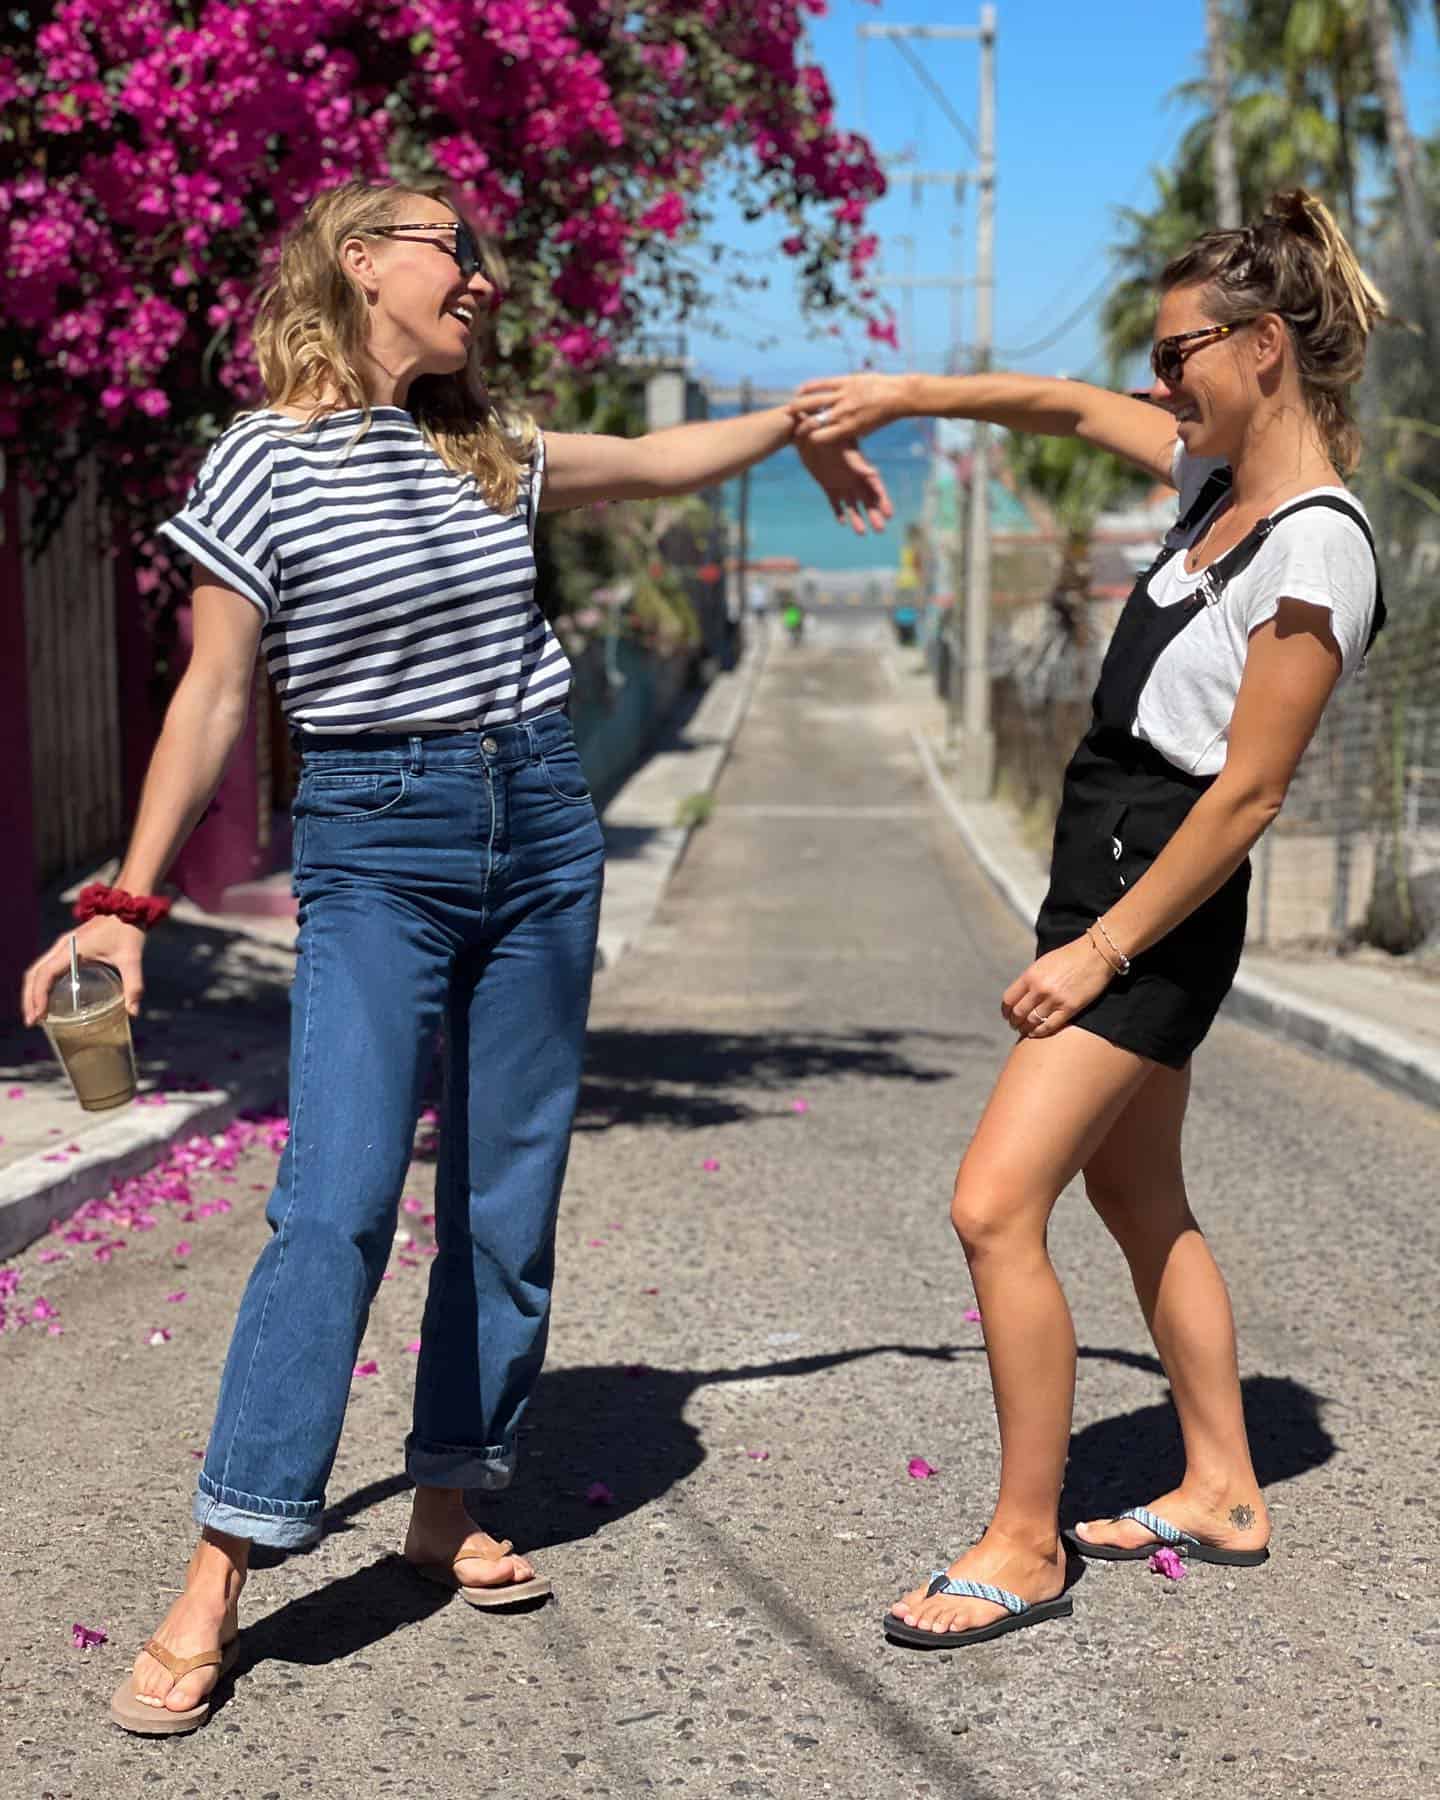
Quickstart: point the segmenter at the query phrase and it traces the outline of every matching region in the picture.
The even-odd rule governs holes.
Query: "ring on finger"
[[[815,423],[819,425],[823,425],[829,420],[831,410],[827,405],[817,410],[814,416]]]

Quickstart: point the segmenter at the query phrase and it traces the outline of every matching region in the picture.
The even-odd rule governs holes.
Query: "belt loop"
[[[418,776],[424,772],[424,741],[421,735],[411,735],[409,740],[410,754],[410,772]]]
[[[522,722],[522,727],[526,734],[530,761],[534,762],[540,760],[541,754],[541,749],[534,726],[528,722]]]

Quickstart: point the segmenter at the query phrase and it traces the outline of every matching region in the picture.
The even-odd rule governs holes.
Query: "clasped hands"
[[[858,439],[872,429],[905,415],[897,379],[876,374],[865,374],[806,381],[786,407],[795,422],[793,441],[803,463],[825,493],[838,520],[863,536],[867,527],[878,533],[893,514],[893,506],[879,472],[859,449]]]

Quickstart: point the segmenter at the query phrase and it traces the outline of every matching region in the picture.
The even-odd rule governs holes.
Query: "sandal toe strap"
[[[1008,1613],[1019,1614],[1028,1610],[1028,1603],[1013,1592],[988,1584],[967,1579],[950,1579],[944,1570],[936,1570],[927,1590],[927,1598],[940,1594],[975,1598],[1004,1607]]]
[[[1184,1544],[1194,1544],[1199,1541],[1191,1535],[1174,1526],[1157,1514],[1143,1507],[1134,1507],[1117,1516],[1115,1522],[1133,1520],[1152,1533],[1161,1543],[1172,1547]]]
[[[470,1560],[498,1561],[513,1553],[513,1542],[509,1540],[498,1541],[497,1548],[492,1552],[483,1550],[463,1551],[454,1558],[455,1562]]]
[[[221,1666],[224,1654],[219,1650],[203,1652],[188,1658],[181,1658],[153,1639],[144,1645],[144,1653],[150,1655],[161,1664],[176,1682],[198,1669],[211,1666]]]

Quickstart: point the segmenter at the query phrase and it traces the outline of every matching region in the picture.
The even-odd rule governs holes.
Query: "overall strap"
[[[1238,545],[1206,570],[1201,585],[1209,602],[1217,603],[1226,585],[1247,567],[1271,533],[1281,521],[1307,509],[1322,508],[1336,512],[1347,518],[1361,530],[1375,562],[1376,597],[1373,616],[1364,654],[1368,655],[1388,616],[1383,594],[1383,582],[1374,537],[1367,520],[1355,505],[1334,495],[1307,496],[1280,511],[1261,520]]]
[[[1191,505],[1172,530],[1177,534],[1190,532],[1203,520],[1230,488],[1233,480],[1232,472],[1228,465],[1215,469],[1205,480]]]

